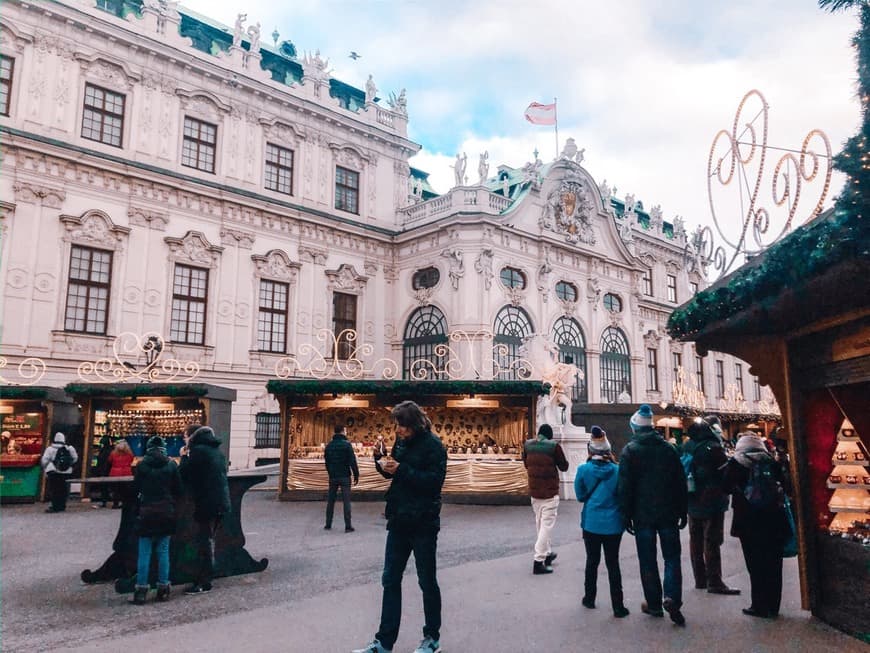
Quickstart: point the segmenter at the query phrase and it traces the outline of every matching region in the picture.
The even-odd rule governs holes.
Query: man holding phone
[[[387,541],[382,579],[383,589],[382,609],[379,629],[372,643],[352,653],[391,653],[398,636],[401,617],[401,582],[409,557],[413,551],[419,584],[422,591],[425,623],[423,630],[424,637],[415,653],[440,653],[441,596],[436,577],[436,560],[437,538],[440,526],[441,492],[446,473],[447,459],[446,450],[440,440],[431,430],[431,422],[420,407],[412,401],[404,401],[392,408],[392,416],[395,421],[397,439],[390,455],[376,457],[376,468],[384,477],[392,480],[386,496]]]

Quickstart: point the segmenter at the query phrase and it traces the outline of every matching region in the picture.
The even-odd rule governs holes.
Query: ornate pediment
[[[164,238],[170,249],[170,257],[174,260],[185,263],[191,263],[197,265],[204,265],[211,268],[216,267],[224,248],[210,243],[203,233],[196,231],[188,231],[183,238],[169,237]]]
[[[140,80],[141,76],[135,73],[123,62],[112,60],[103,55],[86,55],[82,53],[76,53],[75,56],[86,78],[99,84],[111,88],[126,90],[132,89],[135,83]]]
[[[287,282],[291,284],[295,283],[301,265],[291,261],[290,257],[283,251],[279,249],[272,249],[264,255],[253,254],[251,258],[255,265],[256,276]]]
[[[99,210],[91,210],[80,216],[61,215],[59,218],[66,230],[63,240],[79,243],[85,243],[108,249],[117,250],[121,249],[124,241],[131,231],[129,227],[115,225],[107,214]]]
[[[190,90],[179,88],[175,92],[181,99],[181,106],[184,111],[190,113],[194,116],[217,122],[221,119],[222,114],[228,114],[231,110],[231,106],[220,98],[213,94],[205,91],[197,90]]]
[[[337,290],[348,290],[358,292],[363,290],[369,278],[358,274],[353,266],[348,264],[343,264],[336,270],[326,270],[325,273],[328,279],[328,287],[330,291]]]
[[[331,142],[327,145],[333,151],[335,160],[337,164],[356,170],[361,170],[365,164],[373,162],[372,154],[362,151],[353,145]]]
[[[305,132],[296,125],[292,123],[283,121],[276,118],[260,118],[259,122],[263,127],[264,134],[268,139],[277,143],[291,147],[297,147],[300,140],[304,140],[306,136]]]
[[[597,242],[592,221],[594,214],[594,204],[589,191],[582,180],[576,178],[563,180],[559,185],[553,188],[547,197],[539,223],[542,228],[553,231],[563,236],[568,243],[582,243],[593,245]]]

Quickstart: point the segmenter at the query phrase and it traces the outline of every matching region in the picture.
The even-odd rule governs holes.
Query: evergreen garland
[[[384,380],[355,380],[333,379],[314,380],[308,379],[294,379],[282,380],[272,379],[267,384],[267,390],[274,395],[314,395],[334,393],[339,394],[380,394],[403,395],[411,397],[420,397],[432,395],[485,394],[512,395],[543,395],[549,391],[549,384],[538,381],[465,380],[447,381]]]

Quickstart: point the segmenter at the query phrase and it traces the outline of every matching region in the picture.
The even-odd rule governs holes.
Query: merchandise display
[[[830,533],[863,542],[866,546],[870,546],[870,472],[867,451],[857,432],[847,417],[842,423],[837,435],[837,443],[832,460],[834,467],[827,479],[827,487],[834,490],[828,504],[828,510],[835,515],[827,528]]]

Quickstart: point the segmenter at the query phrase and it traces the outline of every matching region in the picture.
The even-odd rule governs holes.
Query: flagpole
[[[557,159],[559,155],[559,149],[558,126],[557,103],[557,98],[554,97],[554,111],[555,141],[556,145],[555,152],[555,158]]]

